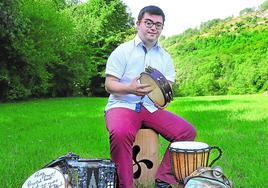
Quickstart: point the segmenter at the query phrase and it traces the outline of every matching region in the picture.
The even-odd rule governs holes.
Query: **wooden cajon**
[[[159,136],[154,130],[147,128],[141,128],[137,133],[133,147],[133,169],[134,181],[135,185],[147,186],[152,185],[154,184],[155,178],[159,165]]]

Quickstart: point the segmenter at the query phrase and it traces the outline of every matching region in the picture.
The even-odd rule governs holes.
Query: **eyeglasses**
[[[156,26],[154,27],[158,30],[164,29],[163,28],[163,24],[159,22],[154,23],[153,21],[149,20],[145,20],[144,23],[147,28],[152,28],[154,24]]]

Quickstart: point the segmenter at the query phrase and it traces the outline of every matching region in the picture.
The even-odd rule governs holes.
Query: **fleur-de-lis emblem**
[[[134,175],[134,179],[138,179],[141,175],[141,169],[142,171],[140,163],[144,163],[148,169],[151,169],[153,166],[153,162],[147,159],[142,159],[138,161],[137,160],[138,153],[140,152],[140,147],[137,145],[136,144],[133,148],[133,159],[134,163],[133,166],[137,165],[137,169],[135,173],[134,171],[133,177]]]

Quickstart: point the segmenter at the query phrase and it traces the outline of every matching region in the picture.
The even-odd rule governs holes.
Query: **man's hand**
[[[138,96],[143,96],[149,94],[152,90],[153,89],[151,85],[149,84],[142,84],[139,82],[139,78],[141,77],[137,77],[133,79],[128,87],[129,87],[130,93],[134,94]]]
[[[149,94],[153,89],[153,87],[149,84],[141,84],[139,81],[140,76],[137,77],[132,80],[131,83],[127,84],[123,83],[120,83],[119,79],[114,76],[110,75],[108,75],[106,76],[105,85],[106,91],[113,94],[117,95],[128,94],[134,94],[138,96],[143,96]]]

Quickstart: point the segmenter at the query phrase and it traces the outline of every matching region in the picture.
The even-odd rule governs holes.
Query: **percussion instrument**
[[[68,173],[70,177],[70,183],[72,187],[85,188],[115,188],[116,186],[116,179],[115,164],[110,161],[111,160],[97,159],[80,159],[76,161],[68,161]]]
[[[148,84],[152,87],[152,91],[148,94],[148,97],[155,103],[162,107],[166,106],[173,98],[173,94],[172,89],[168,81],[162,73],[156,69],[149,66],[148,68],[145,68],[145,72],[142,72],[140,76],[140,83],[144,84]]]
[[[67,188],[68,186],[68,184],[64,176],[58,169],[54,168],[45,168],[40,170],[39,170],[33,174],[26,180],[22,186],[22,188],[45,188],[52,187],[63,188]]]
[[[133,163],[133,173],[134,183],[135,185],[139,185],[142,187],[149,187],[155,183],[155,178],[159,165],[159,134],[157,133],[153,130],[149,128],[147,128],[143,126],[140,130],[139,128],[137,135],[136,133],[135,141],[133,145],[133,151],[132,155]]]
[[[221,149],[218,147],[214,146],[210,146],[207,144],[202,142],[188,141],[182,141],[178,142],[172,142],[169,148],[171,161],[173,172],[176,178],[176,179],[179,183],[183,183],[184,178],[188,176],[199,167],[203,167],[212,166],[214,162],[215,162],[221,157],[222,153]],[[208,164],[209,162],[209,158],[212,150],[216,150],[215,149],[218,151],[218,156]]]
[[[232,188],[233,186],[231,180],[229,180],[227,176],[223,173],[223,169],[219,166],[216,166],[212,168],[210,167],[200,167],[184,179],[184,188],[201,188],[208,187],[227,188]]]
[[[116,169],[115,165],[111,160],[107,159],[87,159],[81,158],[77,155],[72,153],[67,154],[54,160],[48,164],[42,169],[38,171],[28,178],[24,184],[22,188],[35,188],[39,187],[46,188],[54,187],[61,188],[114,188],[116,187]]]

